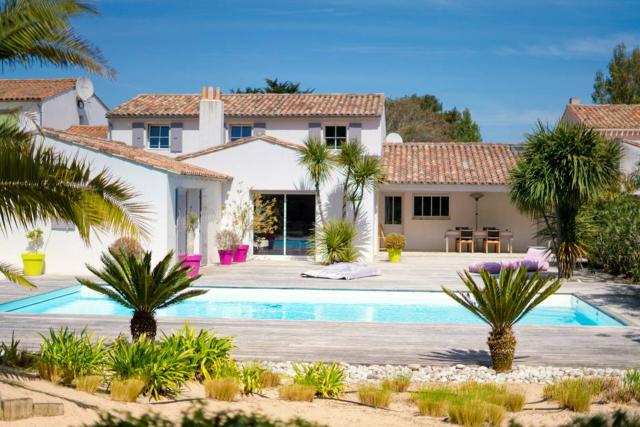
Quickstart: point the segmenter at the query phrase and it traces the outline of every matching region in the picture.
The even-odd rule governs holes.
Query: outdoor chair
[[[466,228],[456,227],[456,230],[460,230],[460,236],[456,240],[456,247],[458,252],[462,252],[462,248],[463,246],[467,248],[467,251],[474,252],[474,245],[473,232],[470,228]]]
[[[492,246],[495,248],[495,253],[501,253],[500,230],[493,228],[485,228],[487,233],[487,237],[483,241],[483,249],[485,253],[489,253],[489,247]]]

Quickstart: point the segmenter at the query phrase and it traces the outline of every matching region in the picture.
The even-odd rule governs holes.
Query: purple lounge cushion
[[[469,272],[474,273],[479,273],[482,269],[490,273],[490,274],[494,274],[499,273],[502,267],[501,263],[493,262],[486,262],[482,263],[477,263],[469,265]]]

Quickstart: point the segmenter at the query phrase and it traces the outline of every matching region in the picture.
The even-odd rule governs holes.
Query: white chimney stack
[[[569,101],[569,105],[580,105],[580,101],[579,97],[570,97]]]
[[[224,144],[225,140],[224,115],[224,106],[220,96],[220,87],[202,87],[201,97],[199,107],[199,130],[200,148],[203,149]]]

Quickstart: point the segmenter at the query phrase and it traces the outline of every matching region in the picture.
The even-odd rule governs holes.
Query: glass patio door
[[[281,255],[302,256],[307,255],[309,241],[312,236],[312,230],[315,225],[315,196],[306,194],[262,194],[262,198],[266,201],[274,201],[274,214],[277,219],[277,224],[273,233],[254,236],[254,254],[259,255]]]

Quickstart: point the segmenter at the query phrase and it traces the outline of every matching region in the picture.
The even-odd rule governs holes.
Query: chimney
[[[203,149],[224,144],[225,140],[224,115],[224,106],[220,94],[220,87],[215,88],[211,87],[202,87],[201,96],[199,107],[199,135],[200,149]]]
[[[569,101],[569,105],[580,105],[580,101],[579,97],[570,97]]]

